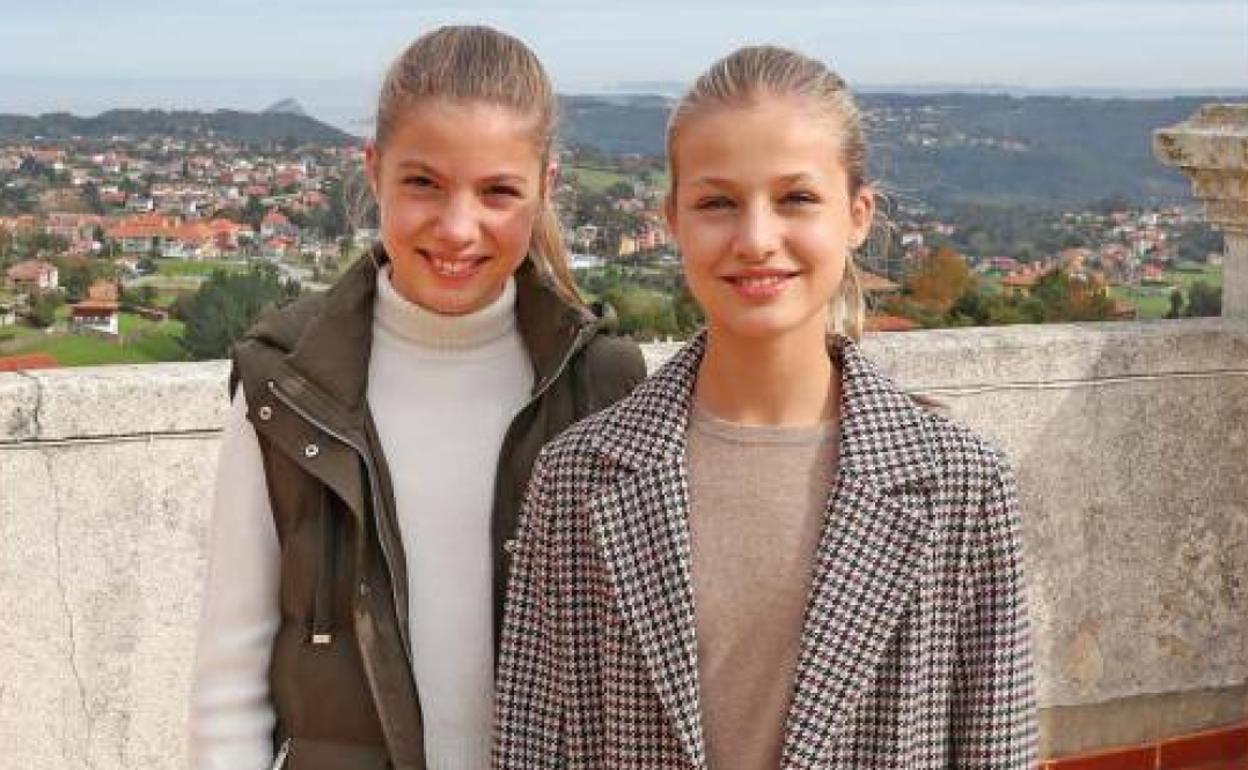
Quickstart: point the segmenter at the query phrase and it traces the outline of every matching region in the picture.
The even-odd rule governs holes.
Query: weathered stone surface
[[[1164,323],[1021,327],[880,335],[864,343],[871,354],[907,387],[938,396],[950,416],[979,430],[1007,450],[1017,471],[1024,510],[1024,535],[1042,706],[1090,709],[1128,698],[1242,687],[1248,676],[1248,324],[1215,319]],[[208,502],[225,391],[226,366],[219,364],[96,368],[0,377],[0,614],[6,633],[0,667],[0,768],[161,768],[182,766],[185,703],[198,607]],[[652,368],[673,352],[675,346],[646,349]],[[1182,724],[1201,726],[1199,713]]]
[[[38,382],[33,376],[25,373],[13,373],[6,376],[0,374],[0,442],[29,440],[37,437],[39,430],[37,421],[38,417],[40,390]]]
[[[0,768],[157,768],[181,766],[186,696],[204,554],[205,515],[215,461],[216,438],[163,438],[137,442],[76,444],[0,450],[0,605],[3,609],[6,642],[0,657]]]
[[[219,430],[228,402],[225,384],[229,366],[223,361],[192,364],[158,364],[139,366],[108,366],[41,370],[0,376],[0,443],[35,439],[40,441]]]

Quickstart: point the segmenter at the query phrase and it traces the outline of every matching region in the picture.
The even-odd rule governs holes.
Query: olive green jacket
[[[241,383],[259,441],[282,555],[280,587],[281,623],[274,642],[269,679],[278,722],[275,745],[286,770],[373,769],[417,770],[425,767],[420,702],[411,668],[405,560],[388,469],[366,398],[377,271],[387,258],[381,249],[358,261],[327,293],[310,296],[262,318],[235,347],[231,388]],[[645,365],[636,343],[608,334],[609,319],[560,299],[527,260],[517,272],[516,322],[535,373],[532,397],[514,418],[505,435],[498,462],[493,510],[496,645],[510,560],[510,545],[532,464],[542,446],[576,420],[618,400],[645,376]]]

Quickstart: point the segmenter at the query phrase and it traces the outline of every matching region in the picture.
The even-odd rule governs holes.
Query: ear
[[[374,200],[380,200],[379,191],[380,163],[380,153],[373,140],[367,140],[365,147],[365,170]]]
[[[854,248],[861,246],[869,234],[874,218],[876,206],[876,198],[874,189],[869,184],[863,184],[853,196],[850,203],[851,210],[852,242]]]
[[[673,193],[670,191],[663,196],[662,211],[668,230],[675,237],[677,230],[677,225],[676,206]]]
[[[559,176],[559,166],[557,161],[551,160],[544,171],[543,182],[544,197],[549,201],[553,198]]]

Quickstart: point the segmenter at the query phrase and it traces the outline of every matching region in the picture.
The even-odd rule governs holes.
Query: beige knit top
[[[695,404],[690,417],[687,450],[691,505],[692,571],[694,586],[698,665],[704,737],[710,770],[776,770],[780,764],[786,718],[790,704],[814,553],[819,539],[836,470],[838,439],[836,422],[799,428],[746,426],[720,420]]]

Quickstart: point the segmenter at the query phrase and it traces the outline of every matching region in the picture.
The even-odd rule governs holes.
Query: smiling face
[[[838,142],[827,117],[812,110],[799,99],[763,96],[746,105],[720,106],[691,118],[682,125],[671,150],[677,185],[667,207],[669,222],[679,246],[689,288],[704,310],[712,333],[754,339],[797,333],[822,334],[828,323],[830,303],[840,289],[850,251],[866,238],[875,206],[869,188],[851,191]]]
[[[401,295],[424,308],[443,314],[464,314],[480,309],[495,300],[528,252],[533,229],[554,169],[544,169],[533,118],[506,107],[478,101],[462,103],[428,98],[409,107],[386,138],[384,147],[370,146],[366,152],[368,174],[379,208],[381,240],[393,264],[392,283]]]

